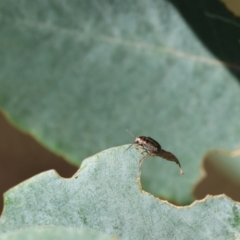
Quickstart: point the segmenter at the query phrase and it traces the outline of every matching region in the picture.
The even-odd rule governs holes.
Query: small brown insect
[[[176,156],[169,152],[162,149],[160,144],[156,141],[150,137],[141,136],[137,137],[136,136],[134,143],[129,146],[126,150],[128,150],[131,146],[135,144],[136,146],[136,148],[141,147],[143,151],[140,153],[148,153],[139,161],[142,161],[148,157],[149,156],[158,156],[167,160],[175,162],[179,166],[181,175],[182,174],[184,174],[180,163]],[[128,132],[134,137],[132,133],[130,131],[126,130]]]

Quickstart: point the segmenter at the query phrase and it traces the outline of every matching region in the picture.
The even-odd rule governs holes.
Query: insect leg
[[[146,153],[149,154],[149,153],[146,149],[142,148],[140,151],[140,152],[142,155]]]
[[[148,154],[146,155],[142,158],[141,158],[139,162],[140,162],[140,166],[144,160],[149,156],[151,155]]]

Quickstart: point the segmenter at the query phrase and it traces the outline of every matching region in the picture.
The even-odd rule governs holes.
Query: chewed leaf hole
[[[200,200],[201,199],[205,198],[206,195],[217,195],[224,194],[231,198],[233,200],[240,202],[240,191],[239,193],[240,185],[236,182],[235,182],[222,173],[216,166],[215,161],[212,154],[210,154],[204,159],[203,166],[206,172],[206,174],[202,180],[198,183],[194,190],[194,194],[195,198]]]

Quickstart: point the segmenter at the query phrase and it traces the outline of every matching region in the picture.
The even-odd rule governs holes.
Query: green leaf
[[[239,146],[240,123],[239,118],[240,88],[235,76],[225,70],[226,65],[238,69],[238,65],[219,61],[206,49],[185,22],[174,6],[168,1],[144,1],[133,3],[129,1],[122,2],[112,1],[74,1],[52,0],[48,1],[12,0],[1,0],[0,5],[0,104],[13,123],[23,130],[31,134],[48,148],[64,156],[71,162],[77,165],[87,156],[112,146],[133,142],[132,138],[125,132],[126,127],[136,135],[148,135],[159,141],[163,148],[172,152],[179,158],[187,177],[179,177],[178,170],[169,163],[158,158],[146,160],[143,166],[142,182],[144,189],[156,195],[185,205],[192,201],[192,189],[199,179],[201,159],[207,150],[222,148],[233,149]],[[200,8],[198,14],[213,22],[217,19],[205,16],[204,9]],[[192,9],[179,4],[189,14]],[[186,19],[195,19],[195,14]]]
[[[76,174],[70,179],[62,179],[52,170],[40,174],[26,181],[7,192],[4,198],[5,204],[3,214],[0,220],[0,232],[4,233],[15,230],[30,227],[38,227],[47,225],[80,228],[89,228],[112,235],[116,235],[121,239],[199,239],[239,239],[240,233],[240,206],[224,196],[208,197],[203,201],[196,202],[188,207],[176,207],[166,202],[160,200],[141,190],[139,183],[139,151],[132,149],[126,152],[127,146],[121,146],[104,151],[85,160]],[[182,178],[187,178],[187,175],[181,175]],[[172,163],[171,167],[176,166]]]
[[[82,240],[111,240],[115,239],[117,240],[117,238],[109,237],[104,234],[97,233],[89,230],[82,230],[75,228],[56,227],[50,226],[52,227],[36,228],[28,228],[22,229],[4,234],[1,236],[1,240],[33,240],[31,239],[38,240],[55,240],[53,239],[60,240],[77,240],[75,239]]]

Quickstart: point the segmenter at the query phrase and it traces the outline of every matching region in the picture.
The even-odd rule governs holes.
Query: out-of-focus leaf
[[[192,199],[192,188],[200,177],[199,167],[201,159],[209,148],[235,148],[239,146],[240,124],[239,118],[240,88],[235,76],[228,72],[224,66],[232,67],[239,72],[238,65],[224,63],[215,59],[201,43],[169,1],[144,1],[133,3],[129,1],[87,1],[43,0],[39,1],[21,0],[1,0],[0,5],[0,103],[12,122],[22,129],[30,133],[51,150],[63,155],[78,166],[83,158],[105,148],[134,141],[125,131],[126,127],[136,135],[148,135],[159,141],[163,148],[172,152],[179,158],[187,177],[179,177],[178,170],[169,163],[158,158],[146,160],[143,166],[142,185],[146,190],[156,195],[184,204],[189,203]],[[186,7],[185,10],[191,12],[191,8]],[[207,18],[201,7],[202,14]]]
[[[139,182],[139,157],[142,155],[133,149],[126,152],[127,145],[104,151],[87,159],[83,162],[79,171],[70,179],[61,179],[53,170],[38,175],[13,188],[5,196],[5,206],[0,222],[0,232],[4,233],[26,227],[39,227],[43,225],[88,228],[112,235],[116,235],[121,239],[146,239],[150,240],[163,239],[205,239],[240,239],[240,205],[223,196],[215,197],[207,197],[204,201],[197,202],[188,207],[176,207],[158,199],[140,189]]]
[[[226,0],[220,0],[198,1],[198,3],[188,0],[179,1],[177,0],[169,0],[178,10],[198,37],[210,51],[214,53],[214,54],[225,66],[229,68],[237,81],[240,81],[240,71],[239,46],[240,24],[240,18],[234,15],[232,11],[223,3],[228,1]],[[237,5],[237,2],[234,4]]]
[[[9,232],[5,234],[2,234],[1,239],[2,240],[56,240],[107,240],[117,240],[116,236],[115,238],[108,236],[104,234],[97,233],[89,230],[82,230],[75,228],[56,227],[52,227],[48,226],[49,227],[39,228],[28,228],[22,229],[15,231]]]

